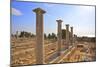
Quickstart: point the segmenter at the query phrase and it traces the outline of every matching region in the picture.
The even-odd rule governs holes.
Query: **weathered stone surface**
[[[67,45],[66,46],[70,45],[69,44],[69,24],[66,24],[66,43]]]
[[[73,45],[73,27],[69,27],[71,28],[71,45]]]
[[[43,49],[44,41],[44,37],[43,33],[44,35],[43,28],[43,14],[46,12],[40,8],[37,8],[33,10],[36,14],[36,44],[35,48],[36,56],[36,64],[43,64],[44,62],[44,57],[43,59],[44,55],[43,57]]]
[[[62,26],[62,20],[56,20],[58,23],[58,37],[57,35],[58,39],[58,52],[59,56],[61,53],[61,49],[62,41],[61,43],[62,39],[62,33],[61,26],[62,28],[61,24]]]

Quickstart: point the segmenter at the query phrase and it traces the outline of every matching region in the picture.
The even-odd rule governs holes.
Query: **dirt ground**
[[[27,65],[36,64],[35,53],[35,49],[34,49],[36,44],[35,42],[35,38],[21,38],[15,39],[17,38],[11,38],[11,64],[12,66],[21,65]],[[63,62],[73,62],[88,61],[94,61],[96,56],[95,57],[96,53],[95,55],[96,50],[96,46],[94,42],[79,42],[76,44],[81,44],[85,46],[81,48],[77,47],[77,45],[76,45],[74,50],[71,52],[69,53],[71,54],[65,55],[65,56],[62,61]],[[52,60],[49,59],[53,59],[56,57],[57,47],[57,41],[48,40],[44,40],[44,49],[45,63],[47,63]],[[66,45],[63,45],[62,48],[66,47]],[[52,55],[55,54],[55,57]],[[50,58],[50,57],[54,57],[54,58]]]
[[[35,57],[35,48],[34,50],[35,46],[36,42],[35,44],[35,38],[23,38],[25,39],[21,38],[17,39],[16,38],[12,38],[11,43],[11,65],[15,65],[13,66],[18,65],[25,65],[32,64],[36,64],[35,61],[36,60]],[[44,49],[45,59],[48,59],[51,54],[57,51],[57,49],[56,46],[57,48],[56,41],[52,42],[54,41],[45,40],[44,43]]]

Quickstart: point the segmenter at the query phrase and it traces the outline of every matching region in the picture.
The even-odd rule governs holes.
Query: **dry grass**
[[[19,65],[23,65],[36,64],[35,61],[36,60],[35,57],[35,50],[34,50],[36,42],[35,44],[36,41],[35,38],[23,38],[15,39],[17,38],[12,38],[11,41],[11,65],[14,66]],[[91,43],[86,42],[82,42],[77,44],[84,44],[85,47],[83,49],[81,48],[75,48],[75,50],[73,51],[68,55],[64,58],[62,62],[74,62],[85,61],[84,58],[90,58],[86,61],[91,61],[95,60],[95,56],[96,58],[95,54],[95,50],[96,48],[95,43],[91,42]],[[48,60],[52,55],[53,54],[56,52],[57,52],[57,41],[48,40],[44,40],[44,49],[45,63],[46,63],[50,62]],[[66,45],[63,45],[62,48],[66,47]],[[85,48],[87,51],[84,51]]]

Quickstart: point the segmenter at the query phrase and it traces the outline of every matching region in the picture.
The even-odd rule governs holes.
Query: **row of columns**
[[[58,33],[57,37],[58,41],[58,55],[61,55],[61,51],[62,39],[62,20],[56,20],[58,24],[58,28],[56,29],[58,29]],[[66,46],[73,45],[73,27],[71,27],[70,26],[71,30],[70,32],[69,30],[69,24],[66,24]]]
[[[36,58],[36,64],[44,64],[44,56],[43,52],[44,54],[43,50],[44,46],[43,48],[44,44],[44,37],[43,32],[44,34],[43,29],[43,23],[44,25],[43,20],[43,14],[47,12],[45,11],[40,8],[37,8],[32,11],[36,13],[36,41],[35,50],[36,54],[35,52]],[[59,57],[61,55],[61,51],[62,39],[62,31],[61,26],[62,28],[62,22],[64,21],[60,20],[56,20],[58,23],[58,36],[57,34],[58,42],[58,51]],[[70,34],[71,32],[71,43],[73,39],[73,27],[71,27],[71,31],[70,33],[69,30],[69,26],[67,23],[66,28],[66,42],[69,46],[70,38]],[[67,46],[67,45],[66,44],[66,46]]]

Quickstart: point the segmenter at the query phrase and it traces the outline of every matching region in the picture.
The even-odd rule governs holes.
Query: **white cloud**
[[[14,15],[18,16],[22,15],[21,11],[15,8],[12,8],[12,15]]]

